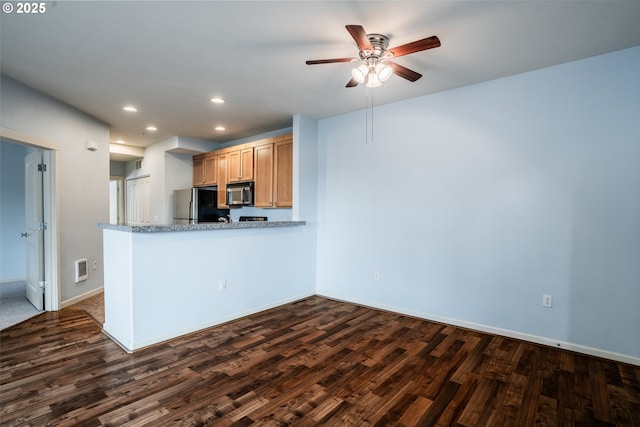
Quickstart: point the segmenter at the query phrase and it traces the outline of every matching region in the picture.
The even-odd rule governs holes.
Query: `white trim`
[[[60,302],[60,274],[58,262],[59,246],[60,237],[58,223],[58,181],[58,169],[56,165],[56,151],[48,150],[43,150],[43,160],[47,167],[47,171],[44,175],[43,187],[44,205],[44,222],[48,224],[48,228],[45,232],[45,281],[47,285],[45,288],[45,309],[48,311],[55,311],[59,310]]]
[[[128,348],[132,345],[126,345],[122,343],[117,339],[113,336],[103,327],[102,331],[104,335],[105,335],[116,344],[124,351],[127,353],[131,354],[134,352]]]
[[[412,310],[360,300],[347,300],[321,294],[316,295],[335,300],[405,315],[427,320],[461,327],[473,330],[507,337],[567,350],[638,366],[640,366],[640,358],[582,345],[565,341],[556,340],[546,337],[534,335],[507,329],[498,328],[487,325],[446,317],[420,311]]]
[[[67,300],[60,303],[60,309],[68,307],[80,302],[85,299],[92,297],[101,293],[105,290],[101,287],[96,289],[95,289]]]
[[[17,282],[23,281],[26,282],[26,277],[13,277],[15,278],[10,278],[0,279],[0,284],[8,283]]]
[[[60,150],[60,146],[50,141],[37,137],[30,135],[24,134],[18,131],[2,127],[0,127],[0,137],[3,139],[8,140],[12,142],[16,142],[23,145],[27,145],[38,148],[50,150]]]

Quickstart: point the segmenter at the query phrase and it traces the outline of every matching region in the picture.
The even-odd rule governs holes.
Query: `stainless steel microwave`
[[[253,196],[254,182],[245,182],[241,183],[227,184],[226,191],[226,204],[230,206],[234,206],[253,205]]]

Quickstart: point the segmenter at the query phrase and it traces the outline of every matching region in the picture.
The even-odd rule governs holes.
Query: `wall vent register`
[[[78,283],[87,280],[88,276],[87,264],[87,260],[85,257],[84,259],[80,259],[75,261],[75,283]]]

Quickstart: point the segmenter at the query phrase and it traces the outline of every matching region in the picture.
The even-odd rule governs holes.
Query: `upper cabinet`
[[[218,185],[218,206],[225,207],[226,187],[227,183],[254,181],[254,206],[266,208],[292,208],[293,135],[287,134],[226,148],[194,156],[193,161],[193,186]]]
[[[228,183],[238,182],[249,181],[253,180],[254,174],[254,149],[252,147],[235,150],[228,153]]]
[[[217,184],[218,179],[217,168],[217,155],[206,154],[204,161],[204,165],[205,181],[206,185],[213,185]]]
[[[287,139],[282,139],[275,142],[267,143],[255,147],[255,161],[254,174],[255,178],[254,195],[254,206],[270,208],[273,207],[292,207],[292,173],[293,145],[290,134]]]
[[[193,187],[205,185],[204,162],[204,158],[205,154],[201,154],[193,157]]]
[[[255,178],[254,189],[254,207],[273,207],[273,143],[269,143],[255,147],[255,161],[254,174]]]
[[[217,162],[217,176],[218,174],[217,183],[218,188],[217,195],[218,200],[216,205],[220,208],[228,208],[228,205],[226,203],[226,188],[228,172],[228,161],[229,157],[228,153],[223,153],[216,156]]]
[[[273,203],[274,207],[292,207],[292,181],[293,159],[293,145],[292,140],[287,140],[274,143],[274,148],[273,199]]]
[[[193,159],[193,186],[201,186],[216,185],[218,180],[217,171],[217,156],[212,153],[207,153],[194,156]]]

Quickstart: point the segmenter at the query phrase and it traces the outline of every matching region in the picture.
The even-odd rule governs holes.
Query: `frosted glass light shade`
[[[368,72],[368,68],[363,64],[356,68],[352,69],[351,73],[353,78],[359,83],[364,83],[366,79]]]
[[[378,63],[376,66],[376,73],[380,81],[383,82],[387,80],[392,76],[393,70],[389,65],[382,63]]]
[[[382,83],[375,72],[374,70],[367,75],[366,86],[369,87],[376,87],[381,86]]]

